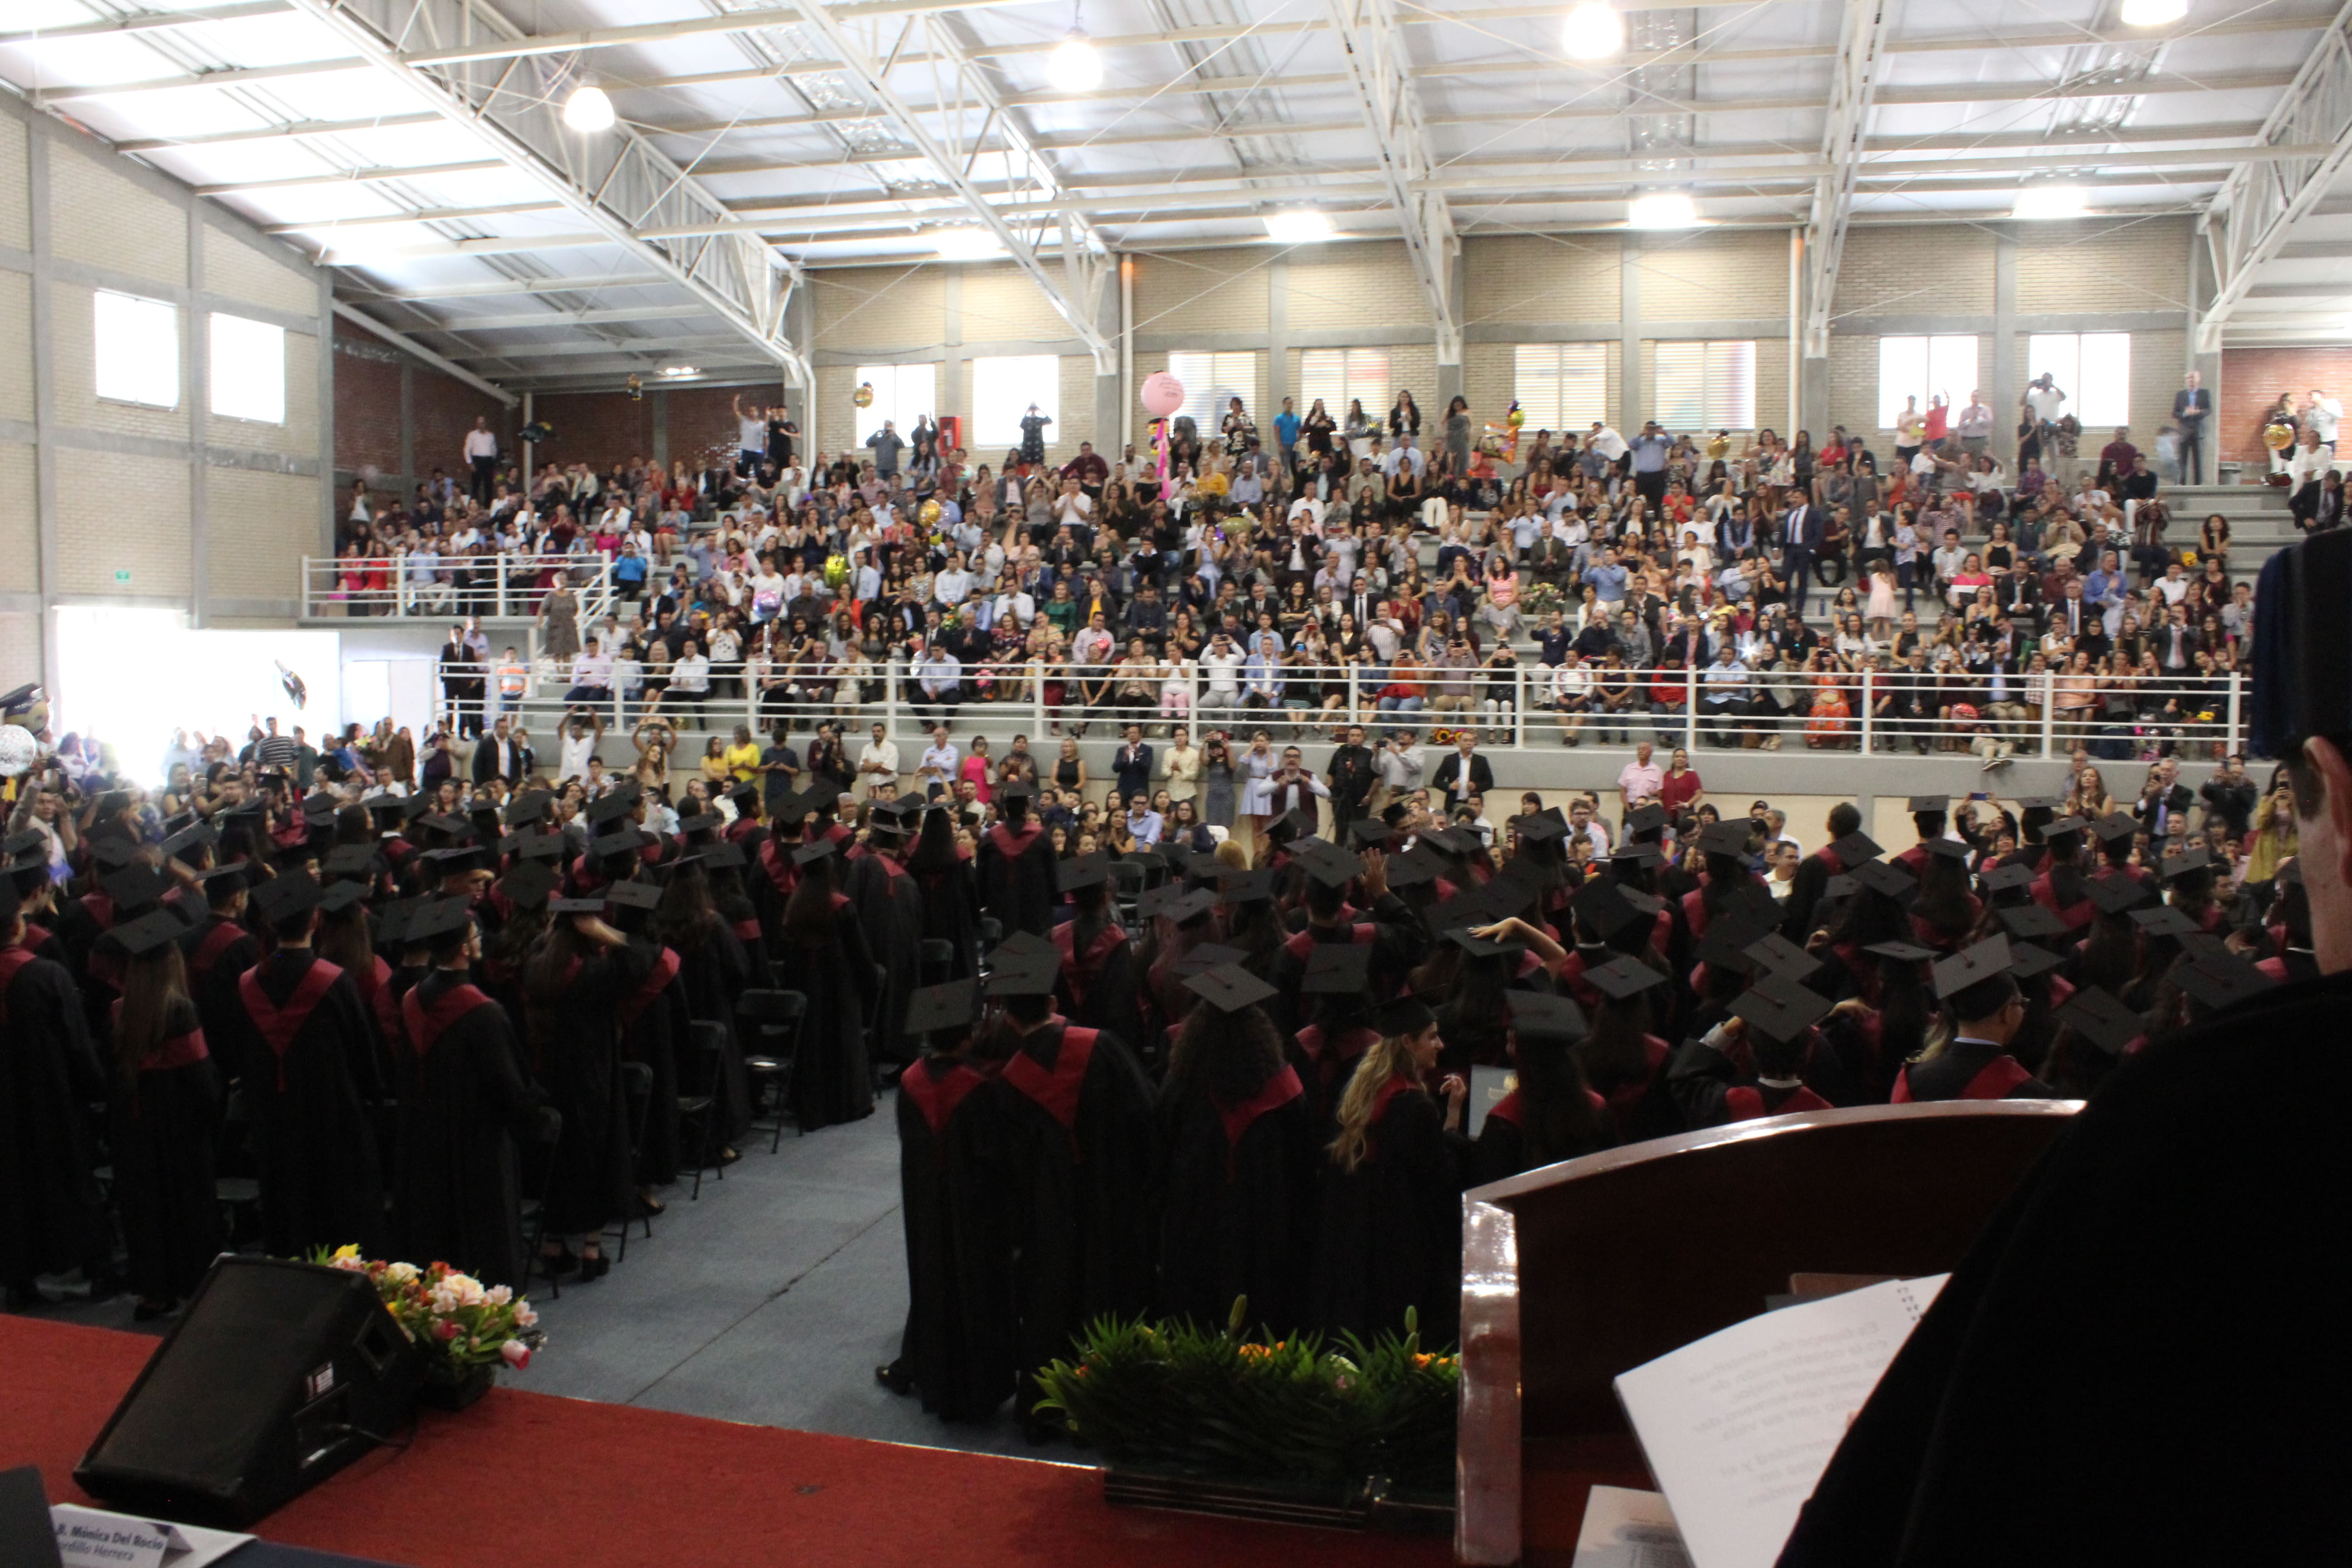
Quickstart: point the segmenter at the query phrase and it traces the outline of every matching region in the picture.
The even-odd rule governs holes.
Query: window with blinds
[[[1527,344],[1516,345],[1513,395],[1520,406],[1526,431],[1581,432],[1606,417],[1607,345],[1596,343]]]
[[[1319,398],[1333,420],[1345,423],[1350,400],[1360,400],[1369,416],[1381,418],[1391,400],[1390,360],[1387,351],[1380,349],[1321,349],[1302,352],[1300,383],[1296,406],[1303,419]]]
[[[1185,399],[1178,416],[1192,417],[1203,440],[1217,435],[1231,397],[1240,396],[1253,421],[1263,426],[1270,425],[1270,416],[1261,408],[1263,374],[1260,355],[1255,351],[1170,353],[1168,369],[1184,386]]]
[[[1753,341],[1660,342],[1654,342],[1654,385],[1652,389],[1650,416],[1673,433],[1703,429],[1753,429],[1756,426],[1756,345]]]
[[[1974,335],[1957,334],[1928,336],[1881,336],[1877,428],[1893,431],[1907,398],[1915,398],[1923,415],[1933,396],[1943,395],[1955,409],[1966,406],[1977,387],[1978,340]]]

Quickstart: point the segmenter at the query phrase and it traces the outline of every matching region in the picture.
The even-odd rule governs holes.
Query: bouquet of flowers
[[[544,1344],[544,1334],[537,1329],[538,1315],[526,1300],[503,1285],[488,1287],[445,1263],[435,1262],[421,1269],[411,1263],[362,1259],[356,1246],[348,1245],[312,1259],[340,1269],[366,1275],[376,1288],[380,1300],[430,1368],[460,1373],[478,1367],[527,1369],[534,1351]]]

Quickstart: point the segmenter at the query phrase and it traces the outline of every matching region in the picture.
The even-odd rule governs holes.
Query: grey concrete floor
[[[527,1372],[503,1373],[507,1385],[558,1395],[639,1405],[721,1419],[896,1442],[1068,1461],[1083,1459],[1065,1443],[1035,1449],[1023,1438],[1007,1405],[991,1424],[945,1424],[876,1383],[873,1369],[896,1357],[908,1306],[893,1102],[886,1094],[870,1119],[796,1137],[788,1127],[776,1153],[760,1133],[720,1181],[706,1176],[698,1203],[686,1184],[662,1193],[668,1212],[634,1229],[625,1256],[599,1281],[566,1284],[559,1300],[538,1279],[530,1292],[550,1341]],[[169,1324],[133,1325],[127,1294],[97,1305],[69,1298],[35,1310],[44,1316],[113,1328],[159,1331]]]

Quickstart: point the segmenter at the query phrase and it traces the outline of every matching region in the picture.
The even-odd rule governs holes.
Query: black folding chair
[[[630,1171],[638,1170],[653,1092],[654,1070],[650,1063],[625,1061],[621,1065],[629,1125]],[[609,1227],[604,1234],[607,1239],[619,1240],[618,1260],[625,1261],[629,1237],[629,1219],[624,1215],[615,1230]],[[651,1239],[651,1211],[640,1205],[637,1215],[646,1239]]]
[[[717,1113],[721,1102],[720,1076],[724,1071],[725,1025],[698,1019],[689,1025],[690,1052],[706,1065],[700,1078],[704,1092],[679,1097],[678,1109],[681,1120],[698,1118],[700,1124],[691,1201],[698,1201],[705,1169],[715,1171],[715,1179],[724,1180],[724,1168],[716,1158],[720,1145]]]
[[[524,1282],[527,1289],[532,1272],[542,1274],[549,1284],[551,1299],[561,1299],[560,1281],[543,1250],[547,1231],[545,1191],[551,1173],[554,1152],[561,1137],[562,1120],[561,1113],[551,1109],[541,1120],[537,1134],[523,1152],[523,1182],[522,1219],[530,1235]],[[535,1187],[538,1196],[528,1195]]]
[[[954,943],[943,939],[926,939],[920,942],[919,950],[919,966],[922,984],[927,986],[943,984],[951,978],[955,956]]]
[[[759,1089],[764,1087],[770,1097],[770,1113],[772,1117],[772,1153],[780,1148],[782,1129],[786,1116],[790,1082],[797,1053],[801,1026],[807,1007],[807,997],[799,992],[770,989],[748,989],[740,994],[737,1004],[738,1036],[747,1047],[743,1066],[754,1090],[755,1131]]]

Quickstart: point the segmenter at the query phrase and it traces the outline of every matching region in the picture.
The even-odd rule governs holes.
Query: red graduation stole
[[[1520,1091],[1515,1087],[1486,1112],[1488,1121],[1498,1119],[1515,1127],[1524,1128],[1524,1112]]]
[[[2011,1057],[2003,1052],[1978,1072],[1964,1088],[1958,1098],[1967,1100],[1990,1100],[2006,1098],[2011,1090],[2032,1076]],[[1898,1104],[1914,1102],[1908,1085],[1908,1065],[1895,1081],[1890,1101]]]
[[[1304,1089],[1293,1068],[1286,1063],[1247,1100],[1231,1107],[1216,1102],[1228,1146],[1227,1180],[1234,1176],[1234,1155],[1243,1138],[1258,1119],[1304,1096]]]
[[[1018,858],[1042,835],[1043,829],[1034,822],[1025,824],[1017,833],[1001,822],[990,828],[985,841],[1008,858]]]
[[[239,978],[239,994],[250,1017],[278,1061],[277,1086],[282,1091],[287,1088],[284,1057],[308,1019],[342,971],[331,962],[315,958],[282,1006],[272,1004],[259,983],[260,964],[247,971]]]
[[[471,984],[461,984],[443,994],[428,1008],[422,1002],[419,988],[412,987],[403,999],[403,1016],[408,1031],[410,1047],[418,1058],[427,1056],[443,1032],[478,1007],[493,1005],[488,997]]]
[[[1293,959],[1303,963],[1308,960],[1317,942],[1313,927],[1290,935],[1284,944],[1286,952]],[[1377,927],[1369,923],[1359,923],[1348,926],[1349,943],[1360,946],[1372,944],[1377,939]]]
[[[1726,1091],[1727,1120],[1734,1121],[1760,1119],[1768,1115],[1787,1114],[1832,1109],[1830,1103],[1801,1085],[1790,1092],[1776,1110],[1768,1108],[1761,1089],[1754,1086],[1738,1086]]]
[[[677,976],[681,967],[680,956],[673,950],[664,947],[646,980],[634,994],[623,1000],[618,1010],[623,1028],[632,1026],[640,1016]]]
[[[797,868],[791,860],[790,848],[782,840],[772,837],[760,846],[757,857],[758,864],[780,894],[790,895],[797,882]]]
[[[222,918],[207,931],[189,959],[187,966],[191,973],[198,979],[205,978],[215,964],[236,942],[248,933],[234,921]]]
[[[167,1037],[162,1043],[156,1056],[142,1066],[142,1071],[158,1071],[183,1068],[209,1058],[208,1047],[201,1026],[185,1033]]]
[[[1041,1107],[1071,1135],[1076,1152],[1075,1125],[1081,1089],[1098,1034],[1097,1030],[1076,1026],[1064,1023],[1060,1047],[1055,1066],[1049,1069],[1025,1048],[1016,1049],[1001,1070],[1003,1080]]]
[[[22,942],[23,947],[37,953],[52,940],[52,934],[47,928],[28,921],[25,923]],[[2279,932],[2279,944],[2283,950],[2284,944],[2284,927],[2273,928]]]
[[[391,971],[380,956],[375,962],[382,973],[369,998],[371,1007],[383,1038],[388,1044],[405,1040],[404,1025],[399,998],[394,994]]]
[[[921,1114],[934,1139],[942,1135],[946,1123],[966,1097],[985,1083],[985,1077],[968,1064],[956,1061],[942,1074],[934,1074],[932,1064],[926,1062],[902,1075],[899,1087]]]
[[[37,956],[29,946],[21,945],[0,950],[0,1026],[8,1023],[6,1002],[7,994],[21,970]]]
[[[1338,1068],[1359,1058],[1379,1037],[1377,1030],[1362,1026],[1346,1030],[1328,1041],[1320,1026],[1310,1025],[1297,1030],[1294,1037],[1306,1055],[1321,1068],[1327,1083]],[[1328,1061],[1324,1054],[1327,1043],[1333,1052]]]
[[[1050,935],[1061,954],[1064,965],[1064,976],[1074,1007],[1085,1005],[1087,990],[1112,952],[1128,940],[1126,931],[1115,922],[1108,923],[1083,954],[1075,952],[1075,921],[1055,924]]]

